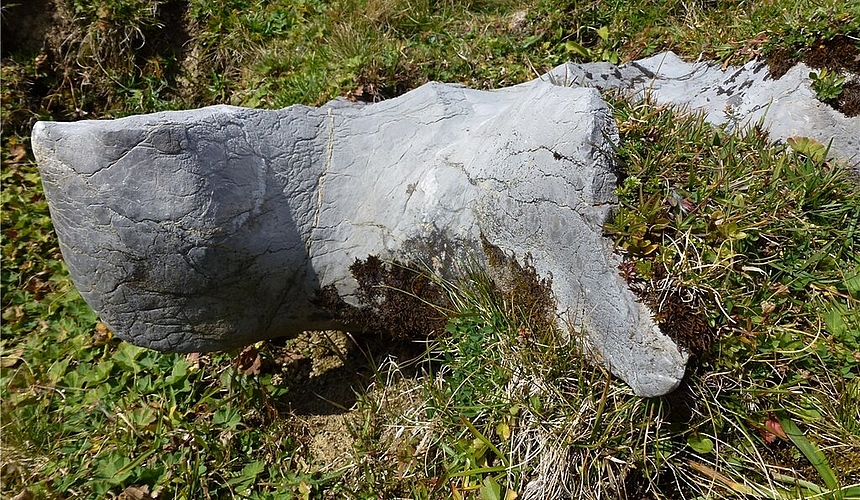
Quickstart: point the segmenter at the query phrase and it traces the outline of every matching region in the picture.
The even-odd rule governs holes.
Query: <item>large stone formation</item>
[[[667,53],[618,67],[606,64],[565,65],[530,83],[487,93],[433,82],[393,100],[367,106],[338,100],[319,108],[296,106],[274,111],[221,106],[100,121],[37,123],[31,137],[61,247],[75,284],[89,304],[118,336],[136,344],[164,351],[198,351],[224,349],[306,330],[352,328],[320,303],[321,292],[334,290],[345,303],[360,307],[357,282],[349,268],[356,260],[374,256],[394,261],[423,263],[450,275],[460,263],[485,262],[484,241],[509,255],[529,259],[540,277],[550,278],[560,327],[582,331],[597,357],[640,396],[658,396],[676,388],[684,373],[687,356],[661,332],[618,274],[619,259],[601,229],[615,204],[612,144],[618,139],[613,118],[596,90],[571,86],[610,88],[693,109],[703,109],[711,122],[740,128],[760,120],[777,140],[800,134],[832,144],[831,152],[856,161],[860,156],[860,125],[815,100],[802,65],[775,81],[760,62],[726,71],[711,63],[688,64]]]
[[[684,374],[687,357],[660,330],[617,272],[620,261],[601,229],[615,203],[612,143],[618,139],[613,117],[595,89],[563,87],[538,81],[490,93],[433,82],[390,101],[366,106],[338,100],[319,108],[295,106],[280,110],[256,110],[225,106],[75,123],[38,122],[31,137],[61,247],[74,282],[87,302],[119,337],[138,345],[166,351],[216,350],[313,329],[348,328],[317,304],[321,289],[333,289],[348,303],[356,305],[357,282],[348,269],[357,260],[372,256],[406,262],[427,262],[442,268],[483,258],[482,237],[510,256],[529,256],[538,275],[550,279],[560,326],[582,330],[602,361],[641,396],[658,396],[676,388]]]

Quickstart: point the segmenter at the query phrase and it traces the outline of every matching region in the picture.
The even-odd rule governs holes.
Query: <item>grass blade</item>
[[[834,498],[841,500],[844,498],[838,482],[834,473],[822,451],[813,443],[807,439],[803,433],[787,414],[781,413],[776,416],[785,433],[791,441],[809,461],[813,465],[826,486],[833,492]]]
[[[483,443],[489,447],[504,464],[506,468],[510,466],[509,462],[504,454],[482,433],[464,416],[462,414],[460,417],[463,424]]]

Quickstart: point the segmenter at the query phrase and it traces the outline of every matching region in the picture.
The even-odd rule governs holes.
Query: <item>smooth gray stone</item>
[[[707,120],[715,125],[725,125],[729,131],[741,130],[761,121],[774,141],[782,141],[795,136],[810,137],[826,145],[831,144],[831,155],[847,161],[855,172],[860,174],[860,117],[849,118],[820,101],[811,87],[810,68],[801,63],[795,66],[779,79],[771,78],[766,62],[753,60],[741,67],[722,68],[720,64],[712,61],[692,63],[685,62],[672,52],[667,52],[617,66],[608,63],[562,64],[541,78],[559,85],[587,86],[602,89],[618,89],[627,94],[641,97],[647,94],[658,103],[704,112]]]
[[[482,255],[480,236],[519,259],[529,253],[539,275],[551,278],[561,324],[583,330],[605,364],[641,396],[658,396],[676,389],[684,373],[687,357],[653,322],[650,311],[637,301],[618,272],[619,259],[601,228],[615,204],[612,141],[617,141],[616,123],[596,90],[537,83],[488,92],[432,82],[393,100],[369,106],[336,100],[320,108],[294,106],[280,110],[256,110],[224,106],[137,116],[108,121],[40,122],[33,129],[32,141],[64,257],[83,297],[118,336],[138,345],[166,351],[220,350],[272,337],[350,326],[337,324],[314,303],[322,287],[332,285],[347,302],[355,305],[357,284],[348,266],[368,256],[431,263],[442,270]]]

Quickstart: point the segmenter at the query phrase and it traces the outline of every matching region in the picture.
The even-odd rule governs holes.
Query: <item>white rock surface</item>
[[[561,323],[583,329],[607,366],[642,396],[658,396],[676,388],[684,373],[687,357],[652,321],[650,312],[636,300],[618,273],[619,258],[600,229],[615,202],[611,141],[618,139],[613,118],[597,91],[537,82],[490,93],[433,82],[395,99],[368,106],[336,101],[320,108],[297,106],[275,111],[218,106],[188,111],[158,113],[108,121],[36,124],[32,139],[61,247],[75,283],[85,299],[119,337],[158,350],[189,351],[221,349],[306,330],[342,328],[313,302],[323,286],[333,285],[346,301],[355,304],[356,283],[348,268],[354,261],[374,254],[384,259],[433,262],[444,267],[483,256],[479,236],[520,259],[528,253],[539,275],[551,278]]]
[[[795,66],[779,79],[771,78],[765,61],[752,61],[740,67],[723,68],[720,64],[712,61],[692,63],[685,62],[672,52],[666,52],[618,66],[607,63],[565,64],[557,67],[541,78],[559,85],[595,87],[601,89],[619,89],[625,94],[640,97],[648,95],[659,104],[668,104],[681,108],[704,111],[707,120],[716,125],[725,125],[729,131],[739,130],[761,121],[774,141],[782,141],[795,136],[810,137],[826,145],[830,143],[832,156],[845,160],[860,175],[860,117],[848,117],[819,101],[811,87],[810,68],[801,63]]]

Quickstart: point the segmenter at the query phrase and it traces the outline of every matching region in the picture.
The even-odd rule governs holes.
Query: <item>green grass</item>
[[[751,467],[761,475],[752,487],[761,489],[771,468],[792,463],[782,454],[768,459],[773,445],[755,434],[780,414],[785,422],[803,422],[810,440],[826,451],[827,460],[840,463],[844,481],[834,482],[803,448],[792,465],[800,471],[812,461],[821,482],[831,487],[857,483],[860,439],[854,422],[859,414],[854,387],[860,374],[860,240],[855,233],[860,219],[860,188],[843,167],[824,161],[824,146],[796,140],[785,146],[769,144],[766,133],[756,128],[730,135],[705,124],[701,116],[683,117],[668,109],[616,101],[616,115],[622,134],[620,154],[628,176],[618,191],[623,205],[607,228],[627,255],[629,277],[654,304],[677,292],[686,298],[685,308],[706,321],[719,335],[713,347],[702,355],[701,367],[691,380],[705,405],[699,410],[711,426],[708,439],[725,441],[731,450],[746,442],[758,453],[745,457],[730,450],[716,457],[738,481],[752,478]],[[767,485],[766,492],[778,491],[786,485]],[[801,479],[817,476],[807,471],[797,475]],[[735,470],[733,460],[744,466]]]
[[[860,8],[851,2],[640,2],[335,0],[331,1],[188,0],[184,24],[170,11],[183,2],[66,0],[57,3],[68,19],[49,55],[14,53],[2,64],[2,326],[0,374],[0,494],[11,497],[26,489],[37,498],[102,498],[145,491],[160,498],[504,498],[539,490],[544,498],[858,498],[860,488],[860,190],[841,166],[824,160],[824,146],[802,140],[774,146],[758,128],[732,135],[706,124],[701,117],[608,96],[621,132],[619,152],[626,176],[617,189],[622,205],[606,229],[627,259],[622,270],[672,334],[696,355],[690,377],[675,395],[644,400],[583,357],[577,340],[548,324],[536,277],[520,268],[523,288],[497,290],[484,269],[473,269],[461,283],[435,279],[451,298],[447,334],[429,342],[425,356],[411,364],[392,359],[379,363],[370,389],[358,395],[350,463],[331,464],[314,455],[306,432],[284,402],[303,382],[279,372],[280,343],[260,343],[248,352],[197,357],[151,352],[112,339],[74,289],[63,263],[26,136],[35,119],[98,118],[219,103],[266,107],[321,103],[341,95],[369,101],[392,97],[432,79],[491,89],[518,83],[567,60],[625,60],[671,49],[692,60],[700,56],[737,64],[774,51],[798,53],[835,34],[860,35]],[[248,357],[263,364],[259,373],[247,365]]]
[[[103,497],[131,486],[147,486],[164,497],[196,498],[223,497],[270,498],[273,493],[298,492],[301,485],[315,486],[319,479],[296,471],[294,454],[298,446],[286,427],[272,416],[274,409],[266,405],[266,386],[262,379],[244,376],[223,360],[214,368],[193,363],[179,355],[164,355],[125,344],[95,344],[85,335],[64,338],[51,332],[13,354],[24,360],[4,370],[4,456],[18,467],[3,478],[7,491],[26,486],[35,496],[72,496]],[[40,366],[30,364],[34,358],[55,360]],[[277,441],[269,438],[271,434],[280,435]]]
[[[505,491],[525,492],[530,484],[540,484],[545,497],[716,498],[739,496],[758,498],[856,498],[860,493],[860,470],[858,322],[858,242],[855,232],[860,218],[860,188],[841,166],[823,161],[823,146],[795,141],[789,146],[771,144],[759,128],[732,135],[708,125],[701,115],[688,115],[646,103],[632,104],[608,95],[622,134],[619,154],[627,177],[617,190],[623,204],[608,228],[626,256],[628,277],[661,318],[667,311],[656,305],[675,292],[687,298],[684,307],[716,333],[712,346],[680,337],[699,353],[690,378],[676,394],[653,400],[637,399],[626,386],[584,361],[576,342],[546,324],[528,298],[504,295],[479,271],[464,283],[446,284],[457,312],[448,325],[449,334],[431,348],[441,367],[422,380],[423,399],[388,414],[386,422],[401,432],[369,436],[373,451],[424,448],[432,460],[400,462],[397,472],[422,485],[444,479],[447,494],[464,498],[503,498]],[[371,401],[365,404],[379,414],[378,404]]]

